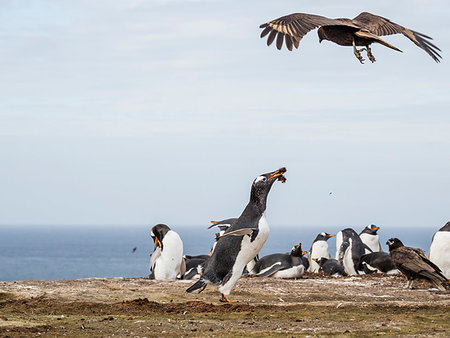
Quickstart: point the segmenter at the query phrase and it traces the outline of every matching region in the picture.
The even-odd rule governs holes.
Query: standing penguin
[[[365,253],[367,254],[373,252],[382,252],[382,250],[377,232],[380,228],[372,224],[365,227],[361,233],[359,235],[362,241],[368,248],[365,248]]]
[[[255,275],[258,277],[263,277],[268,276],[278,278],[300,278],[306,269],[303,263],[302,256],[307,253],[303,251],[302,252],[301,243],[292,248],[291,252],[288,254],[284,254],[278,253],[265,256],[256,262],[254,268],[250,271],[250,275]]]
[[[440,229],[433,235],[432,242],[429,251],[428,256],[430,260],[438,266],[442,271],[445,276],[450,279],[450,222],[448,222]]]
[[[359,264],[361,256],[365,254],[365,246],[358,235],[352,228],[347,228],[339,232],[336,236],[336,259],[340,264],[344,266],[345,271],[348,275],[352,275],[363,274],[363,271],[358,271]]]
[[[315,259],[323,257],[328,259],[332,258],[329,253],[327,240],[330,238],[336,236],[323,232],[318,234],[311,247],[309,253],[309,272],[313,272],[317,273],[319,270],[319,266]]]
[[[206,287],[209,282],[219,284],[219,290],[222,295],[221,301],[226,302],[232,302],[229,298],[229,294],[236,283],[241,276],[247,263],[255,257],[258,253],[267,239],[269,234],[269,227],[265,216],[267,197],[270,190],[274,182],[278,180],[285,182],[286,178],[282,175],[287,171],[284,167],[276,171],[260,175],[253,181],[250,196],[250,200],[246,207],[236,222],[226,230],[225,234],[220,237],[210,259],[206,261],[201,278],[194,284],[185,291],[190,292],[201,288],[201,292]]]
[[[155,249],[151,257],[150,264],[153,276],[157,280],[175,280],[178,275],[183,276],[185,271],[185,266],[183,256],[183,244],[179,235],[164,224],[156,224],[151,231],[151,236],[154,241]]]

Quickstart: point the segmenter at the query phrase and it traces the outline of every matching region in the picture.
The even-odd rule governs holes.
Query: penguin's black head
[[[438,230],[440,231],[450,231],[450,222],[448,222],[440,229]]]
[[[287,171],[284,167],[275,171],[259,175],[253,182],[252,186],[251,199],[263,201],[265,205],[265,200],[271,187],[275,181],[280,180],[283,184],[287,179],[282,175]]]
[[[315,242],[321,240],[327,241],[330,238],[335,236],[336,235],[329,234],[325,232],[321,232],[323,233],[318,234],[315,240],[313,241]]]
[[[378,230],[381,228],[377,226],[372,224],[373,225],[370,225],[366,226],[362,232],[360,233],[365,233],[373,235],[376,235]]]
[[[314,260],[319,266],[323,266],[323,265],[328,259],[324,257],[319,257],[321,258],[312,258],[312,260]]]
[[[167,225],[163,224],[158,224],[154,226],[151,231],[151,236],[154,241],[155,247],[160,246],[162,250],[163,249],[163,245],[162,243],[163,239],[167,232],[171,230]]]
[[[386,245],[388,245],[390,251],[394,250],[400,247],[404,246],[402,242],[397,238],[390,238],[386,243]]]
[[[291,251],[290,255],[296,257],[301,257],[306,254],[308,253],[304,251],[302,251],[301,244],[300,242],[299,244],[293,247]]]

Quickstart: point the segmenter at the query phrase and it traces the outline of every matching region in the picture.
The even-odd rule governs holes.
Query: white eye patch
[[[256,178],[254,182],[255,183],[257,183],[261,181],[266,180],[266,177],[262,176],[260,176]]]

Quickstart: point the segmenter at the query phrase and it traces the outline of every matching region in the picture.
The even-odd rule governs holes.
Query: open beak
[[[285,167],[283,167],[278,170],[274,172],[270,175],[268,179],[270,180],[270,179],[278,177],[283,175],[287,170]],[[286,179],[283,176],[284,180]]]

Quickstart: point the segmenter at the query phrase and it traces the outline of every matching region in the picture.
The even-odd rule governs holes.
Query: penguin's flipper
[[[263,272],[256,274],[257,277],[264,277],[269,276],[282,269],[283,267],[281,263],[279,262],[272,266],[267,270]]]
[[[156,261],[161,255],[161,247],[158,246],[151,255],[150,264],[150,268],[154,273],[154,269],[155,267]]]
[[[199,274],[197,270],[197,268],[193,267],[195,268],[191,268],[189,271],[188,270],[185,274],[183,278],[184,279],[186,280],[194,278],[195,276]]]
[[[252,233],[258,229],[252,228],[243,228],[241,229],[240,229],[232,231],[226,233],[221,236],[220,237],[220,238],[225,237],[230,235],[237,236],[241,236],[254,234]]]
[[[207,284],[205,280],[202,278],[200,278],[200,279],[185,291],[189,293],[201,288],[203,289],[199,292],[201,292],[203,291]]]

